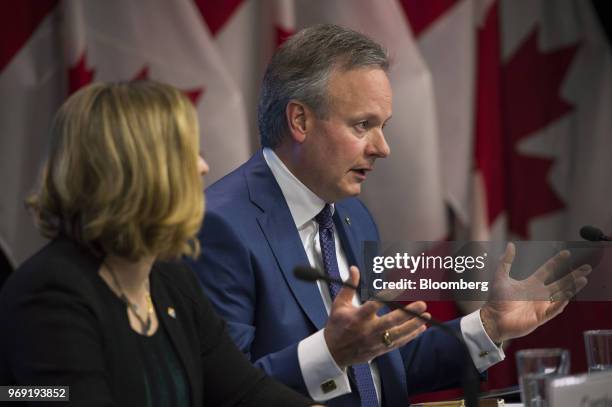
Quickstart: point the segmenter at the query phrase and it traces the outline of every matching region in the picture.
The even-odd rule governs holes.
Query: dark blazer
[[[300,371],[296,348],[300,341],[325,326],[327,315],[317,285],[295,279],[292,271],[296,266],[309,264],[291,214],[280,189],[259,150],[248,162],[207,189],[207,212],[200,238],[203,249],[200,259],[192,264],[202,283],[205,292],[222,317],[227,320],[229,333],[241,349],[248,354],[252,361],[270,375],[304,394],[308,394]],[[458,383],[463,361],[463,350],[457,341],[438,329],[430,329],[400,350],[390,352],[376,359],[380,373],[384,406],[407,406],[408,394],[447,387]],[[364,271],[361,246],[363,241],[378,241],[379,237],[375,223],[363,203],[359,199],[351,198],[335,204],[334,222],[349,262],[358,266]],[[356,394],[348,394],[329,401],[328,406],[359,406]],[[450,322],[452,329],[459,329],[459,321]]]
[[[71,406],[144,406],[145,392],[142,361],[139,356],[137,339],[131,330],[125,306],[98,275],[100,260],[68,239],[59,238],[48,245],[22,265],[9,279],[0,294],[0,385],[70,385]],[[308,400],[266,377],[260,370],[253,367],[227,336],[225,325],[204,297],[192,272],[182,265],[156,262],[150,276],[151,292],[160,323],[165,328],[183,366],[190,389],[192,406],[269,405],[311,405]],[[174,309],[175,319],[171,315],[170,306]]]

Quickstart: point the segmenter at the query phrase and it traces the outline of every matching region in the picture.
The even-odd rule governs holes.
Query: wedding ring
[[[553,295],[552,295],[550,296],[549,297],[549,302],[552,303],[556,300],[554,299]]]
[[[383,335],[382,336],[382,341],[384,345],[388,348],[392,347],[393,345],[393,340],[391,339],[391,335],[389,331],[385,331]]]

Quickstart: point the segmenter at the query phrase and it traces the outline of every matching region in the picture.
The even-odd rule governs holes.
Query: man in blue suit
[[[399,311],[387,312],[376,301],[360,301],[353,290],[323,283],[313,284],[295,279],[293,269],[306,264],[358,284],[358,268],[364,270],[360,248],[362,241],[379,241],[376,225],[364,204],[357,197],[377,158],[385,158],[390,152],[382,131],[392,112],[392,93],[386,72],[389,65],[385,49],[360,33],[332,25],[321,25],[302,30],[287,41],[275,54],[264,76],[259,106],[259,124],[263,148],[239,168],[207,189],[207,210],[201,235],[202,255],[193,265],[206,293],[228,324],[230,335],[255,364],[276,379],[329,406],[406,406],[409,394],[457,385],[463,368],[463,349],[458,341],[436,328],[426,329],[422,322]],[[481,372],[505,357],[499,343],[506,339],[524,335],[561,311],[567,301],[513,304],[492,300],[479,311],[447,324],[462,335],[469,348],[475,369]],[[499,269],[508,272],[514,253],[510,245]],[[425,303],[419,301],[406,306],[428,318]],[[576,287],[587,283],[579,275],[572,276]]]

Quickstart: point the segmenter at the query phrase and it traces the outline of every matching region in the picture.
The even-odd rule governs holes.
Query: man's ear
[[[286,107],[286,118],[291,138],[298,143],[302,143],[306,138],[308,128],[310,124],[309,120],[310,112],[307,106],[300,102],[295,100],[290,100]]]

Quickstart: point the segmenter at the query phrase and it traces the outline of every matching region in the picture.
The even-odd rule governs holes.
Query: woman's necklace
[[[148,280],[147,281],[147,290],[146,294],[147,308],[147,315],[145,320],[140,316],[139,312],[139,308],[137,304],[131,302],[126,295],[123,290],[112,267],[108,263],[104,263],[110,272],[110,274],[119,292],[119,297],[133,313],[139,322],[141,326],[141,334],[148,335],[149,330],[151,329],[152,321],[152,317],[154,310],[152,300],[150,294],[150,290]]]

